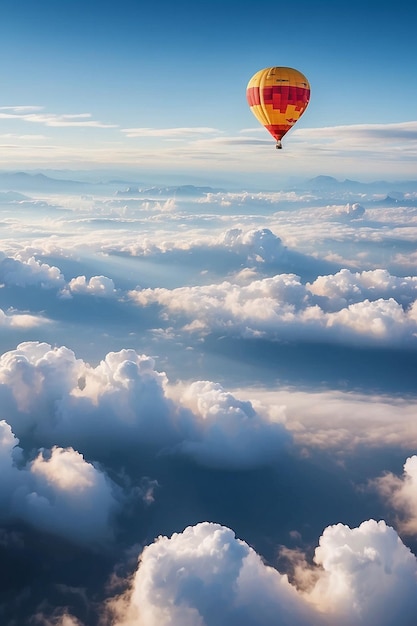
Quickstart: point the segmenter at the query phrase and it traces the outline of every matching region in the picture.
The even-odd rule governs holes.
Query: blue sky
[[[336,12],[333,2],[301,2],[283,7],[268,1],[236,7],[235,2],[162,2],[155,4],[122,0],[118,2],[66,2],[57,7],[56,3],[42,0],[36,3],[25,0],[18,4],[10,3],[2,9],[1,68],[0,132],[1,154],[0,165],[3,169],[66,167],[73,169],[104,167],[201,173],[202,178],[213,172],[228,172],[255,180],[258,174],[265,177],[321,174],[368,179],[413,177],[417,155],[417,89],[416,85],[417,45],[413,30],[417,9],[403,1],[390,6],[372,2],[338,5]],[[247,106],[245,92],[247,82],[256,71],[271,64],[296,67],[309,78],[312,90],[310,105],[295,129],[285,139],[283,153],[277,153],[268,133],[260,127]]]

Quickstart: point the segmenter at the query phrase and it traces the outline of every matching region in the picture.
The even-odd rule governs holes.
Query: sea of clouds
[[[45,626],[273,626],[364,626],[369,624],[414,626],[417,619],[417,400],[415,383],[417,370],[417,198],[405,188],[396,198],[377,193],[282,191],[264,193],[203,191],[182,196],[181,190],[153,189],[122,193],[103,187],[87,194],[0,192],[0,524],[1,579],[0,620],[4,626],[39,624]]]

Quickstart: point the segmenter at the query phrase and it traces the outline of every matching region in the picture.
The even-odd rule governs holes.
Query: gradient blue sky
[[[329,174],[342,177],[405,179],[415,177],[417,154],[417,47],[415,31],[417,8],[406,1],[385,5],[373,1],[338,4],[331,2],[276,3],[268,0],[238,6],[234,1],[193,2],[189,1],[148,3],[129,0],[114,2],[27,0],[2,6],[0,129],[0,168],[122,168],[185,172],[228,172],[247,176],[304,175]],[[312,95],[309,107],[295,129],[284,139],[284,151],[276,153],[273,140],[250,113],[245,96],[246,83],[257,70],[272,65],[292,66],[302,71],[310,79]]]

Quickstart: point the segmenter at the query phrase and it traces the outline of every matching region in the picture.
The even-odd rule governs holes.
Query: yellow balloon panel
[[[247,86],[247,100],[252,112],[259,121],[278,142],[288,132],[305,111],[310,100],[310,86],[306,77],[300,71],[286,67],[270,67],[259,71],[252,77]]]

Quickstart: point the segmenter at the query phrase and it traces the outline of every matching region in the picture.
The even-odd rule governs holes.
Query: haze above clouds
[[[417,53],[414,29],[416,7],[402,1],[393,8],[370,0],[366,5],[354,0],[334,14],[333,5],[326,1],[314,6],[305,1],[298,2],[296,21],[293,7],[288,7],[292,22],[286,24],[280,8],[270,0],[237,8],[232,2],[212,0],[200,7],[185,0],[175,3],[161,0],[157,8],[126,0],[116,3],[72,0],[63,18],[51,0],[41,0],[35,5],[29,0],[22,0],[19,11],[13,4],[4,7],[2,53],[8,61],[3,70],[0,109],[0,167],[9,170],[49,168],[85,170],[98,167],[112,173],[146,171],[147,175],[181,176],[200,184],[206,181],[262,189],[274,189],[274,181],[324,174],[364,180],[414,179],[417,153],[416,88],[414,80]],[[248,108],[245,93],[249,79],[259,70],[270,65],[298,68],[311,83],[311,101],[302,118],[284,139],[284,150],[276,152],[271,136],[258,123]],[[272,30],[266,16],[270,16],[276,25]]]

